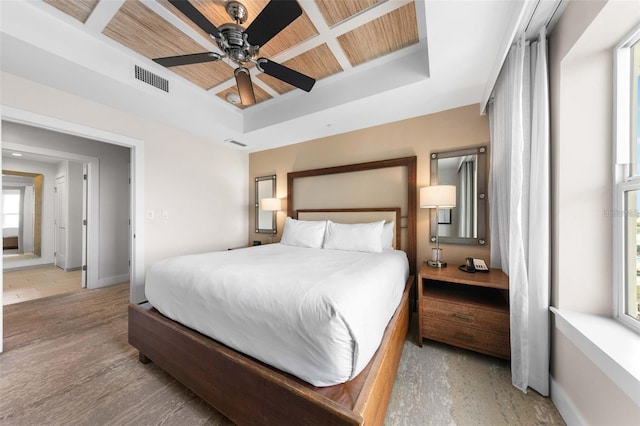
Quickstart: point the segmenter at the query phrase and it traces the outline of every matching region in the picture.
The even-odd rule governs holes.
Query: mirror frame
[[[276,197],[276,175],[268,175],[270,176],[255,177],[255,233],[270,234],[277,234],[277,212],[272,212],[271,228],[260,228],[260,200],[264,198],[272,198]],[[266,181],[271,181],[271,194],[260,194],[259,188],[261,183]]]
[[[430,170],[430,185],[438,185],[438,159],[472,155],[477,155],[478,160],[477,169],[477,238],[442,236],[438,237],[440,243],[456,244],[477,245],[483,246],[487,244],[487,226],[486,222],[487,216],[487,146],[480,146],[470,148],[448,151],[431,153]],[[436,209],[431,209],[430,214],[430,241],[435,243],[436,239],[435,232],[436,226],[438,226],[436,213]]]

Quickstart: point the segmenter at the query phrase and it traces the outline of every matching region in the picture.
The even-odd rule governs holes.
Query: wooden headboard
[[[416,275],[417,245],[416,241],[417,217],[417,190],[416,186],[417,164],[417,156],[361,163],[294,172],[287,173],[287,216],[294,218],[298,217],[297,212],[304,212],[304,218],[311,220],[305,211],[311,210],[320,214],[322,219],[327,219],[329,211],[334,213],[353,211],[394,211],[394,215],[398,216],[395,212],[396,207],[377,208],[386,204],[384,199],[358,200],[359,204],[366,203],[365,208],[361,205],[354,206],[342,205],[338,206],[332,205],[327,207],[333,208],[307,208],[310,206],[297,206],[294,199],[295,185],[299,179],[348,173],[369,172],[375,170],[401,167],[406,174],[405,182],[400,182],[402,190],[406,192],[406,211],[402,211],[399,216],[402,220],[396,220],[396,247],[402,247],[407,254],[411,274]],[[388,206],[396,206],[396,202],[389,202]],[[405,233],[400,232],[400,226],[406,229]],[[344,219],[335,219],[336,222],[345,222]],[[398,243],[397,239],[404,237],[404,241]],[[352,220],[362,222],[368,220],[356,219]],[[333,190],[331,186],[327,189],[328,193]]]

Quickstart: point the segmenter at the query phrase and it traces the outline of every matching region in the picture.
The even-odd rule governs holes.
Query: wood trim
[[[501,270],[496,268],[492,268],[487,272],[470,273],[464,272],[455,267],[441,268],[436,268],[428,267],[423,265],[419,272],[421,278],[466,285],[484,287],[494,288],[502,290],[509,290],[509,277]]]
[[[407,240],[406,251],[409,262],[411,275],[416,275],[417,243],[416,237],[417,223],[417,190],[416,186],[417,178],[417,156],[399,158],[330,167],[287,173],[287,215],[293,218],[294,210],[294,198],[293,196],[295,179],[306,177],[322,176],[326,175],[364,171],[392,167],[407,167]]]
[[[329,387],[317,388],[299,379],[235,351],[222,344],[165,317],[147,303],[142,305],[129,305],[129,343],[140,351],[139,359],[143,362],[150,360],[174,377],[237,424],[246,425],[272,425],[289,424],[293,418],[298,424],[313,425],[382,425],[409,325],[409,293],[414,284],[414,275],[407,280],[401,302],[386,329],[381,345],[370,362],[360,375],[346,383]]]
[[[365,398],[358,398],[355,403],[354,410],[362,415],[366,421],[366,425],[383,425],[385,418],[403,348],[408,331],[410,320],[409,295],[414,286],[415,276],[409,276],[404,291],[400,306],[405,308],[398,310],[387,327],[381,346],[385,351],[378,350],[371,362],[371,370],[380,372],[376,374],[369,374],[363,388],[362,394],[372,396]]]

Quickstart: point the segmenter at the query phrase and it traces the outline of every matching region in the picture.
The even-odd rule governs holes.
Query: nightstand
[[[466,273],[456,267],[436,268],[423,264],[420,269],[418,283],[418,344],[422,347],[423,337],[505,359],[510,359],[510,350],[509,329],[510,325],[508,296],[509,286],[508,277],[500,269],[491,269],[486,273]]]

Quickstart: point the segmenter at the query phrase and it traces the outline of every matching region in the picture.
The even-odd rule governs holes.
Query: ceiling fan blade
[[[251,45],[263,46],[277,34],[294,21],[298,17],[302,14],[302,10],[296,0],[271,0],[254,20],[245,32]]]
[[[205,32],[217,38],[221,36],[220,31],[196,8],[187,0],[169,0],[169,2]]]
[[[285,82],[301,89],[307,92],[310,92],[315,83],[316,80],[306,75],[280,64],[265,58],[260,58],[257,60],[258,68],[265,73]]]
[[[157,63],[166,67],[171,67],[185,65],[208,62],[212,62],[217,61],[221,59],[221,55],[217,53],[213,52],[208,52],[204,53],[200,53],[158,58],[152,60]]]
[[[234,73],[236,80],[238,90],[241,100],[242,106],[247,106],[254,105],[256,101],[250,76],[248,68],[243,67],[238,67]]]

